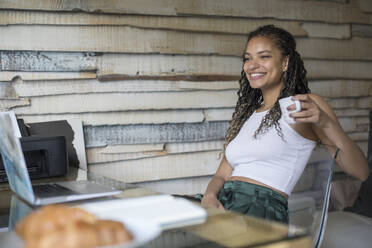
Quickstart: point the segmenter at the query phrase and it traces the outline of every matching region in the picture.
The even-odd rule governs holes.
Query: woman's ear
[[[283,70],[283,72],[287,71],[288,67],[289,60],[289,56],[285,56],[287,57],[284,57],[282,66]]]

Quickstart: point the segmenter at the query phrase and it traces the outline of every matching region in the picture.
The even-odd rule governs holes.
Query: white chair
[[[330,182],[332,178],[333,170],[338,151],[338,149],[332,157],[331,155],[324,146],[318,145],[314,150],[302,175],[296,185],[288,201],[289,207],[289,218],[290,230],[295,230],[299,228],[303,231],[309,232],[313,238],[313,247],[320,247],[323,237],[326,225],[330,191]]]

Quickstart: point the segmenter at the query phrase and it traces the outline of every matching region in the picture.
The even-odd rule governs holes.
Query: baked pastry
[[[16,227],[16,232],[25,242],[25,248],[84,248],[123,243],[132,240],[133,236],[127,231],[123,223],[109,220],[99,220],[93,215],[79,208],[73,208],[62,205],[49,205],[38,210],[32,213],[22,220]]]

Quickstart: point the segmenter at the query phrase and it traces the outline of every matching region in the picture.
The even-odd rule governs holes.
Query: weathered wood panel
[[[170,15],[176,15],[176,10],[171,1],[167,0],[163,1],[158,1],[156,5],[151,1],[142,0],[133,2],[134,1],[120,0],[106,1],[94,0],[72,1],[46,0],[40,1],[41,0],[19,1],[15,1],[4,1],[0,3],[0,8],[5,9],[20,9],[35,10],[58,11],[72,11],[97,12],[131,14],[147,14]]]
[[[203,111],[205,116],[205,120],[208,121],[226,121],[231,120],[233,112],[234,112],[234,108],[224,108],[222,109],[207,109]]]
[[[163,151],[164,149],[165,144],[139,144],[135,145],[127,145],[111,146],[107,146],[101,149],[99,152],[105,154],[109,154],[128,153],[144,152],[155,151]]]
[[[14,1],[8,1],[0,3],[0,8],[5,9],[18,9],[35,10],[58,11],[77,11],[109,13],[132,14],[161,15],[170,16],[181,15],[198,15],[248,17],[254,17],[258,18],[267,17],[272,17],[280,19],[310,20],[337,23],[371,23],[371,16],[360,11],[359,7],[354,4],[344,4],[328,2],[300,1],[274,0],[252,0],[248,1],[242,0],[227,1],[221,0],[204,0],[184,1],[180,0],[174,1],[165,0],[157,1],[155,5],[152,0],[140,0],[135,2],[128,0],[125,1],[113,0],[103,2],[98,0],[69,1],[47,0],[49,1],[31,0],[28,1],[16,0]]]
[[[230,107],[235,105],[237,98],[234,90],[227,90],[225,91],[203,91],[181,92],[165,92],[143,93],[109,93],[74,95],[65,95],[38,97],[32,97],[32,106],[25,108],[17,108],[17,114],[43,114],[95,112],[115,111],[138,110],[181,109]]]
[[[45,96],[50,95],[73,94],[99,93],[122,92],[154,92],[177,91],[202,90],[214,90],[237,89],[239,88],[238,81],[220,81],[202,82],[180,81],[150,80],[121,80],[100,82],[96,79],[91,79],[87,80],[55,80],[25,81],[19,80],[18,81],[3,87],[9,91],[9,95],[14,95],[14,90],[18,96]]]
[[[227,1],[222,0],[214,1],[210,0],[208,1],[179,1],[182,3],[177,6],[178,14],[194,15],[231,16],[245,16],[261,18],[264,17],[274,17],[280,19],[311,20],[321,21],[333,23],[354,23],[371,23],[371,15],[363,14],[358,7],[352,4],[342,4],[326,2],[302,1],[272,0],[252,0],[248,2],[243,0]]]
[[[78,52],[82,51],[99,52],[145,53],[191,54],[209,54],[242,55],[246,41],[246,36],[240,35],[215,34],[203,33],[185,33],[174,31],[164,30],[141,29],[132,27],[124,26],[64,26],[34,25],[30,26],[18,25],[13,26],[0,27],[0,36],[3,37],[1,46],[3,50],[26,50],[49,51],[73,51]]]
[[[353,97],[372,96],[372,81],[368,81],[346,80],[325,80],[323,81],[310,81],[309,86],[313,93],[319,94],[324,97]]]
[[[94,127],[88,126],[84,128],[85,133],[86,147],[96,147],[108,145],[130,144],[153,143],[184,142],[206,141],[209,140],[223,139],[228,126],[228,122],[208,122],[195,124],[191,123],[177,124],[142,125],[116,126],[104,126]],[[346,132],[364,132],[368,131],[368,117],[342,118],[342,117],[338,119]]]
[[[191,143],[180,143],[158,144],[150,144],[109,146],[103,148],[99,147],[87,149],[87,158],[89,164],[98,163],[103,163],[108,162],[129,160],[150,157],[155,157],[162,156],[179,153],[185,153],[207,151],[219,151],[223,148],[224,141],[218,140],[220,141],[193,142]]]
[[[303,58],[330,59],[339,59],[350,60],[354,59],[361,60],[369,60],[372,58],[372,54],[371,49],[368,48],[372,46],[372,39],[368,38],[355,37],[347,40],[324,39],[298,38],[297,41],[297,48],[299,52]]]
[[[67,12],[58,12],[58,14],[48,12],[34,11],[24,11],[0,10],[0,25],[20,24],[35,25],[39,24],[44,25],[114,25],[127,26],[156,29],[168,29],[188,31],[222,33],[243,34],[245,35],[262,25],[274,24],[287,30],[295,36],[307,36],[308,34],[301,26],[301,22],[291,21],[285,21],[273,19],[261,19],[209,17],[157,16],[135,15],[120,15],[92,13],[89,14],[80,12],[75,13]],[[323,24],[318,24],[320,29],[324,29]],[[336,24],[334,28],[341,29]],[[324,35],[329,35],[325,33]]]
[[[119,161],[133,160],[147,158],[162,156],[166,155],[167,154],[163,151],[149,151],[130,153],[119,153],[111,154],[103,153],[101,152],[102,148],[91,148],[86,150],[87,156],[87,163],[91,165],[99,163],[103,163]]]
[[[95,78],[97,77],[95,72],[34,72],[12,71],[0,71],[0,81],[11,81],[17,79],[15,78],[20,78],[25,81],[42,80],[48,80],[79,79],[88,79]]]
[[[73,53],[68,52],[60,53],[53,52],[17,51],[0,51],[1,66],[1,70],[6,71],[21,71],[44,72],[48,71],[59,72],[68,72],[91,71],[95,71],[96,69],[97,58],[94,53],[81,53],[77,52]],[[6,47],[1,44],[1,48],[3,49]],[[24,43],[24,39],[20,42]]]
[[[28,115],[26,110],[24,114],[19,114],[16,108],[15,111],[19,117],[30,123],[37,122],[51,121],[55,120],[78,119],[82,120],[85,125],[99,126],[102,125],[118,125],[141,124],[178,123],[189,123],[202,122],[204,118],[202,110],[169,110],[159,111],[155,110],[149,111],[134,111],[112,112],[103,112],[64,114],[60,114]]]
[[[169,124],[147,125],[136,125],[114,126],[101,126],[97,127],[89,126],[84,127],[84,135],[87,149],[89,147],[100,147],[108,145],[136,144],[153,143],[191,142],[223,139],[228,126],[228,122],[204,122],[202,123],[191,123]]]
[[[363,152],[366,157],[368,153],[368,141],[357,141],[356,143],[360,148]]]
[[[165,151],[170,154],[175,153],[181,153],[192,152],[205,151],[218,150],[222,150],[224,142],[224,140],[214,140],[212,141],[197,142],[185,143],[169,143],[165,144]]]
[[[367,117],[351,117],[353,118],[347,117],[340,117],[338,119],[341,125],[345,132],[367,132],[368,130],[368,126],[365,125],[369,123],[369,118]]]
[[[372,2],[368,0],[360,0],[358,1],[360,9],[364,12],[367,12],[372,13]]]
[[[103,165],[89,165],[89,170],[94,173],[130,183],[135,182],[153,181],[165,179],[182,178],[200,176],[205,176],[214,174],[219,164],[218,152],[213,151],[209,152],[206,152],[172,155],[147,159],[133,160],[108,163]]]
[[[194,195],[200,193],[204,193],[208,184],[211,179],[211,176],[204,176],[200,177],[196,177],[166,180],[135,183],[134,184],[140,187],[148,188],[154,190],[158,192],[169,194],[188,195]]]
[[[371,25],[353,24],[352,27],[352,35],[355,36],[367,37],[371,38],[372,36],[372,27]]]
[[[351,29],[349,24],[329,24],[310,22],[304,22],[303,24],[302,22],[302,27],[307,33],[309,37],[333,38],[336,39],[346,39],[351,37]]]
[[[156,78],[182,76],[187,80],[193,79],[193,76],[203,76],[211,78],[215,77],[234,77],[233,80],[238,79],[241,72],[242,64],[242,60],[240,57],[230,56],[217,56],[213,55],[207,56],[188,55],[190,56],[180,55],[176,56],[147,54],[142,55],[134,54],[104,54],[99,60],[97,75],[102,78],[114,77],[116,80],[122,76],[126,79],[130,78],[143,77],[147,78],[152,77]]]
[[[367,132],[356,132],[354,133],[349,133],[348,135],[352,140],[357,141],[368,141],[368,139],[369,133]]]
[[[10,82],[0,82],[0,99],[18,99],[18,96],[15,90]]]
[[[308,72],[308,78],[313,79],[352,79],[357,80],[368,79],[372,79],[372,72],[371,68],[372,64],[371,62],[353,61],[340,61],[332,60],[334,61],[328,60],[330,61],[322,60],[304,60],[305,66]]]
[[[335,109],[334,111],[337,116],[351,117],[354,116],[362,116],[364,117],[369,116],[369,110],[367,109]]]
[[[14,108],[15,107],[23,106],[27,106],[30,105],[30,100],[26,98],[22,98],[24,99],[11,100],[5,99],[1,99],[0,102],[0,110],[3,111]]]
[[[345,98],[333,99],[329,99],[328,102],[332,108],[352,108],[367,109],[371,109],[372,103],[372,97],[362,97],[360,98]]]
[[[26,50],[49,51],[73,51],[78,52],[82,51],[99,52],[134,53],[191,54],[213,54],[237,56],[242,56],[245,47],[247,39],[246,35],[217,34],[192,32],[183,32],[167,30],[158,30],[137,28],[125,26],[61,26],[37,25],[28,26],[22,25],[0,27],[0,36],[3,37],[1,46],[3,50]],[[299,52],[305,58],[345,59],[372,60],[372,54],[371,49],[367,49],[372,45],[372,39],[357,37],[345,40],[307,38],[297,38]],[[93,70],[95,60],[93,59],[91,66]],[[69,40],[64,38],[69,36]],[[28,58],[29,61],[34,58]],[[41,60],[36,57],[35,60]]]

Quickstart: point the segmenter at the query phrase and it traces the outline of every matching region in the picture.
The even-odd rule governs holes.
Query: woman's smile
[[[272,40],[265,37],[255,37],[249,41],[246,51],[244,55],[244,70],[252,88],[258,88],[262,90],[273,88],[282,88],[280,87],[283,83],[283,75],[287,65],[287,59],[282,55],[280,50],[276,46],[276,45]]]
[[[261,72],[257,73],[259,72],[256,72],[252,73],[247,74],[249,75],[248,80],[251,81],[262,79],[266,74],[266,73]]]

